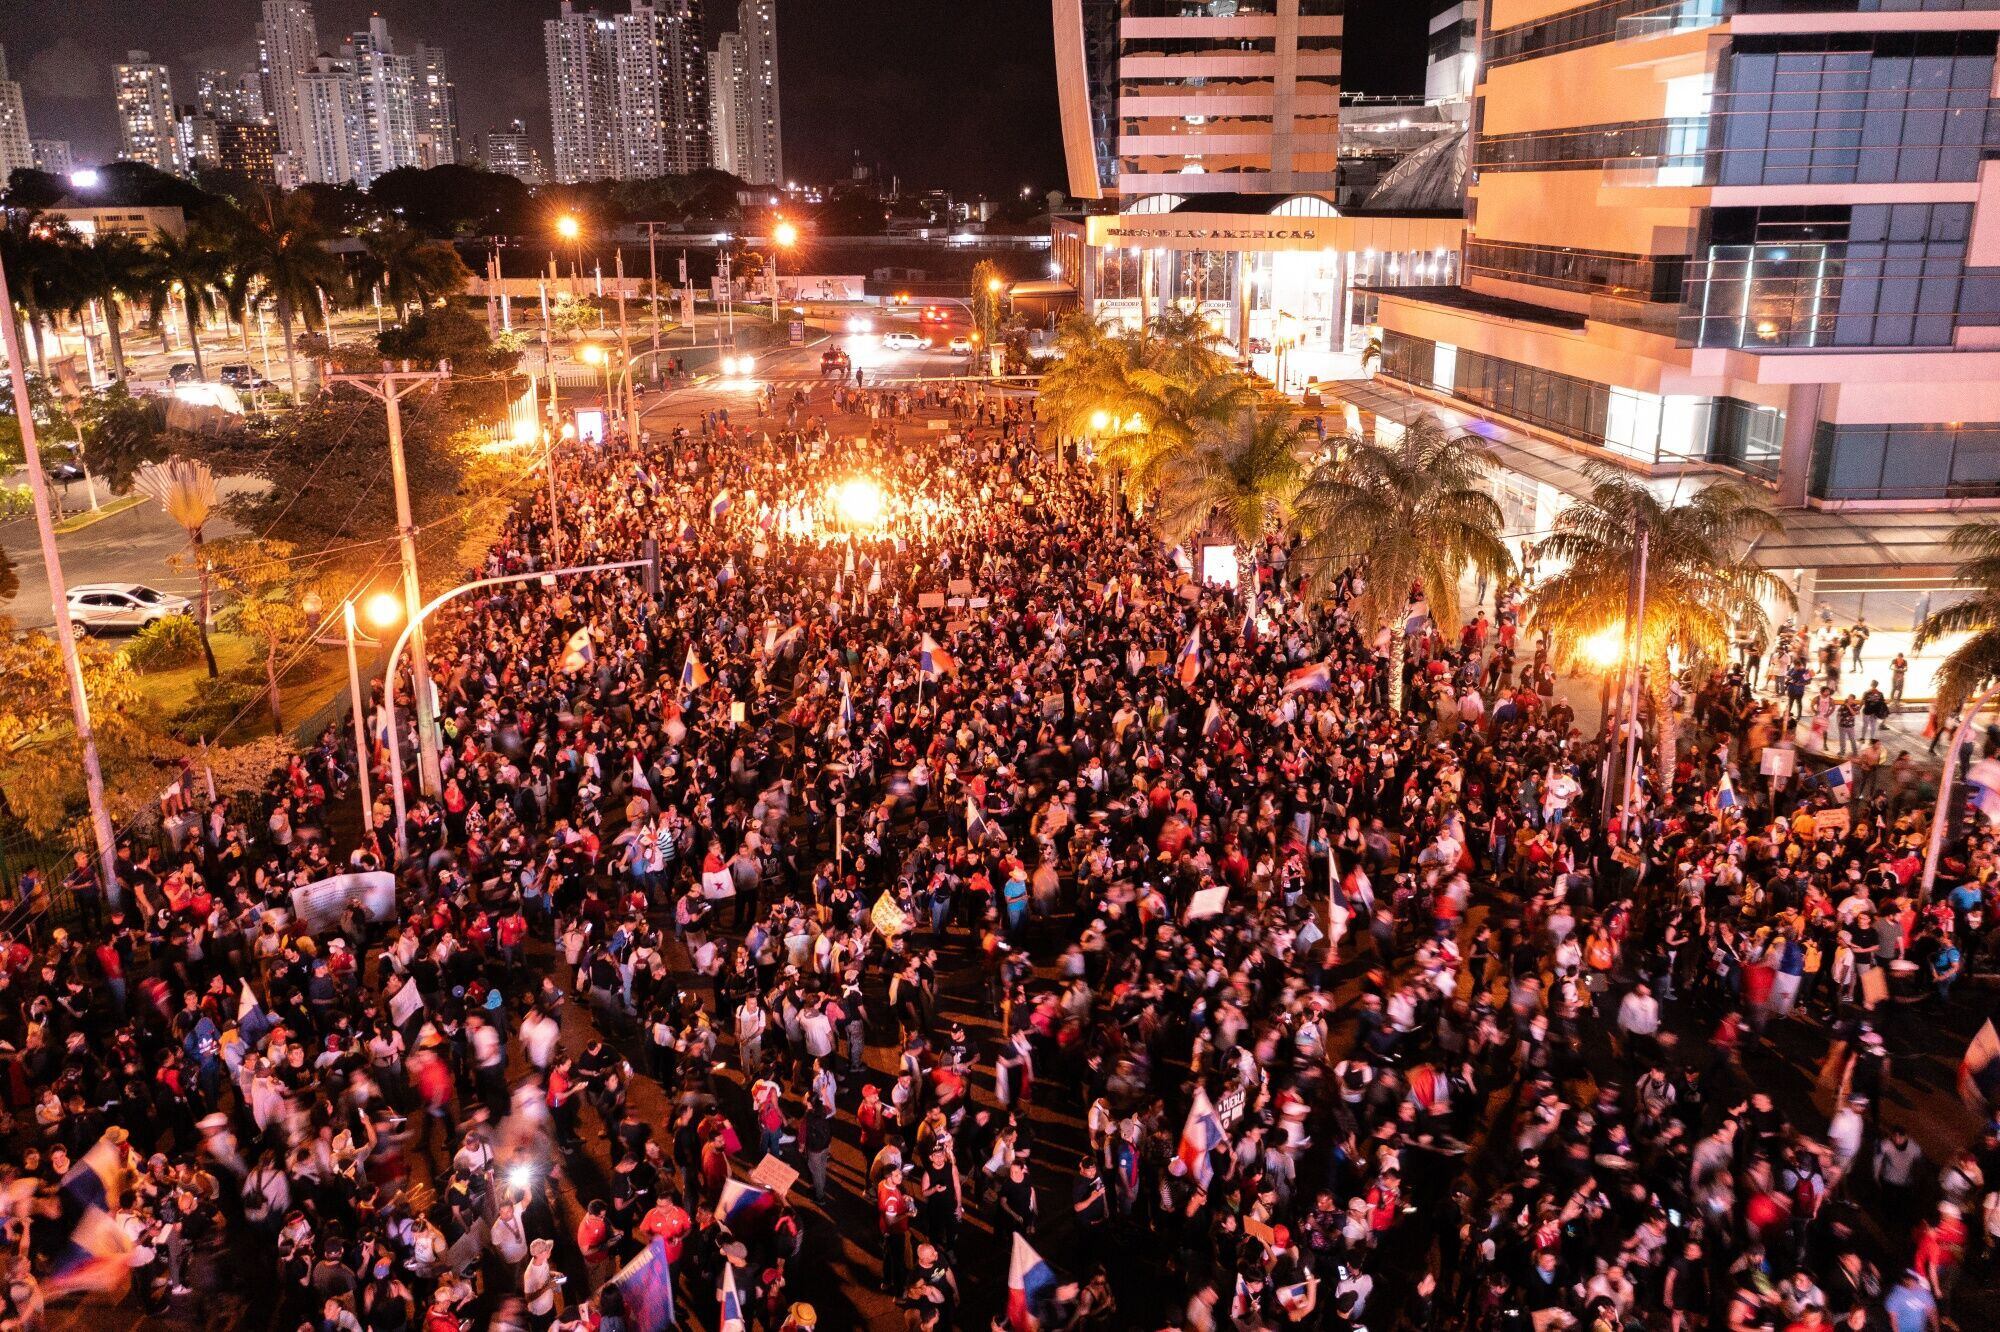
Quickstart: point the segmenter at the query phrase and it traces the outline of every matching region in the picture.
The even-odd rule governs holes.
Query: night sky
[[[779,0],[779,51],[785,162],[790,176],[818,182],[846,174],[855,152],[907,184],[1009,194],[1029,185],[1038,193],[1063,185],[1047,0]],[[0,0],[0,35],[12,76],[23,83],[31,134],[71,140],[79,161],[109,159],[118,149],[111,69],[132,48],[170,65],[177,101],[192,101],[194,69],[210,64],[249,68],[255,59],[252,32],[260,6],[250,0]],[[315,0],[321,45],[328,48],[381,12],[400,47],[421,39],[446,47],[460,99],[461,134],[468,140],[514,117],[524,117],[546,144],[548,116],[540,21],[559,12],[554,0]],[[1381,93],[1421,91],[1425,7],[1402,0],[1349,0],[1345,84],[1351,90]],[[735,26],[732,0],[707,0],[712,33]],[[606,11],[623,10],[622,0],[602,0]]]

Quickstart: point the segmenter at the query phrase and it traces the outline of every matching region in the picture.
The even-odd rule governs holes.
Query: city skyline
[[[787,174],[821,182],[845,177],[855,153],[908,181],[1000,194],[1027,184],[1040,191],[1064,184],[1048,21],[1043,9],[985,0],[956,7],[946,20],[921,0],[886,0],[830,13],[827,7],[778,0],[779,62],[784,69],[784,119],[815,128],[810,139],[795,133],[783,147]],[[30,133],[37,139],[67,142],[78,165],[112,160],[119,144],[111,71],[129,49],[147,49],[168,68],[182,103],[203,68],[255,69],[259,0],[217,0],[142,11],[113,0],[19,0],[0,15],[0,40],[24,89]],[[540,23],[558,13],[557,0],[495,0],[474,24],[443,0],[321,0],[316,5],[321,51],[336,55],[342,35],[365,29],[373,11],[387,20],[401,51],[414,54],[420,43],[447,49],[457,86],[459,139],[467,151],[519,117],[546,163],[551,143]],[[1364,92],[1410,91],[1422,88],[1423,18],[1383,0],[1350,3],[1350,85]],[[737,5],[726,1],[707,5],[705,52],[737,24]],[[912,123],[927,127],[919,136],[899,132]],[[857,54],[828,61],[828,49]]]

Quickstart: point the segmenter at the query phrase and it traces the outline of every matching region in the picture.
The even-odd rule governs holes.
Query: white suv
[[[191,604],[188,599],[138,584],[103,584],[79,585],[68,590],[67,601],[72,628],[85,634],[102,630],[138,630],[162,618],[189,613]]]
[[[886,348],[898,350],[920,350],[931,345],[928,338],[916,333],[907,331],[893,331],[883,335],[882,343]]]

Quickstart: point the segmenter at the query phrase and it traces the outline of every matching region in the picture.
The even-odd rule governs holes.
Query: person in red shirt
[[[642,1218],[637,1229],[637,1236],[643,1245],[658,1237],[664,1241],[668,1260],[676,1265],[680,1262],[686,1238],[692,1229],[691,1217],[673,1198],[662,1196]]]
[[[613,1236],[605,1202],[600,1199],[590,1201],[577,1229],[576,1242],[588,1269],[590,1287],[596,1290],[612,1272],[611,1243]]]
[[[902,1186],[902,1177],[893,1173],[884,1177],[877,1187],[878,1226],[883,1242],[882,1275],[882,1289],[899,1295],[907,1284],[908,1270],[907,1247],[912,1201]]]

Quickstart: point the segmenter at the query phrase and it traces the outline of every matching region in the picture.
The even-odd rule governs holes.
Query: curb
[[[59,536],[71,534],[84,529],[98,522],[137,507],[145,503],[145,497],[140,495],[128,495],[108,501],[98,509],[71,516],[54,525],[54,533]]]

